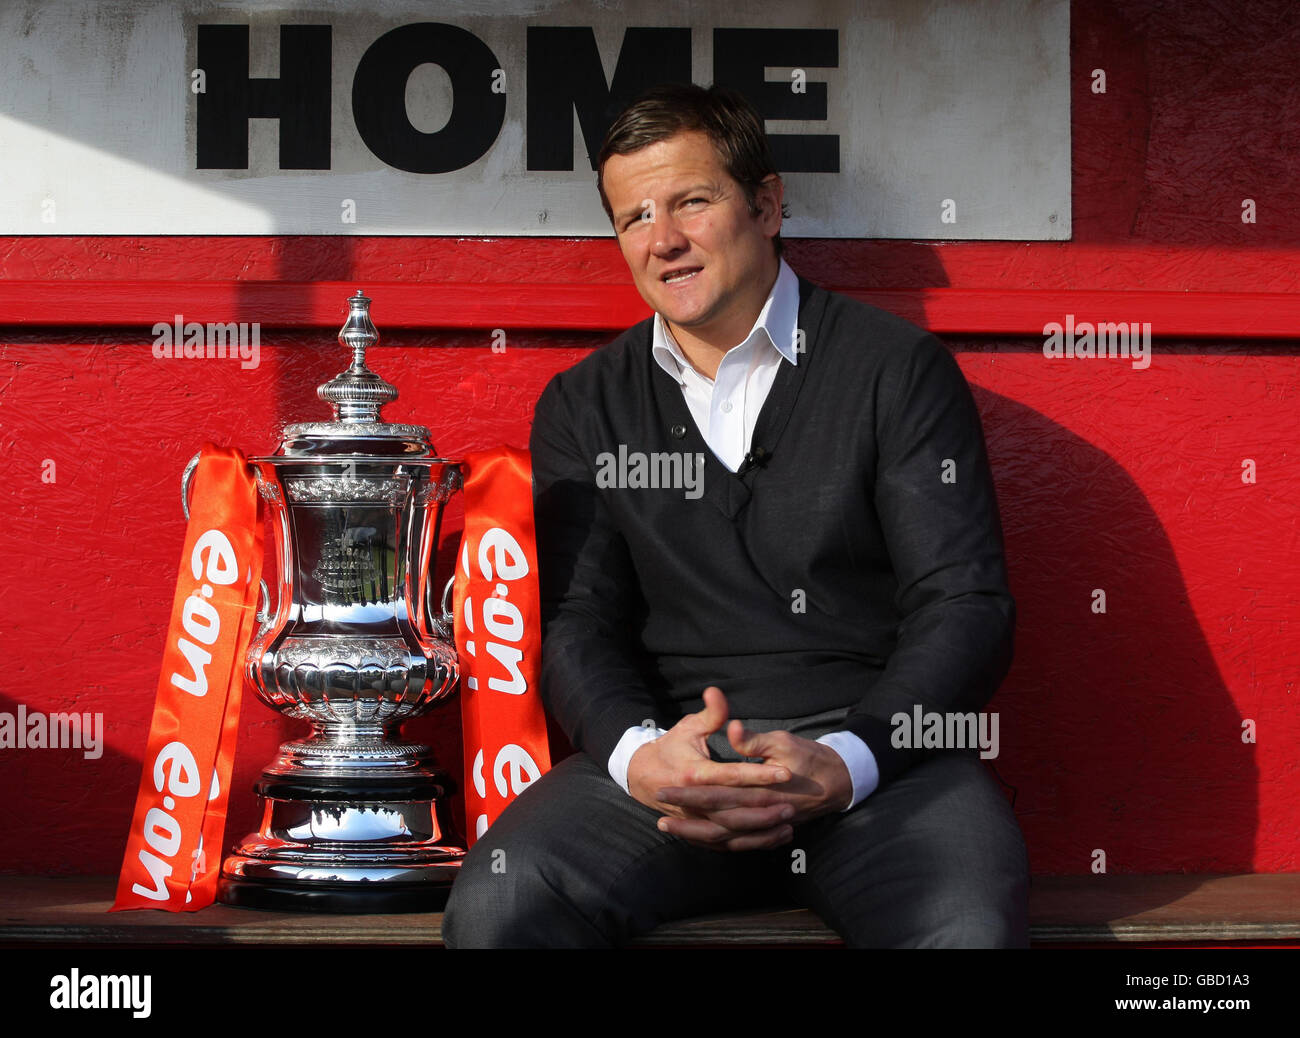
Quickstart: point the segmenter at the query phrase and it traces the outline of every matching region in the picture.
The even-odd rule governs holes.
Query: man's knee
[[[986,908],[980,911],[969,910],[943,920],[922,936],[911,946],[929,948],[1028,948],[1028,929],[1022,914],[1013,914]]]
[[[917,945],[931,947],[1027,947],[1029,866],[1024,838],[1010,806],[981,762],[972,756],[955,756],[944,762],[957,778],[941,785],[952,799],[940,817],[950,827],[953,839],[932,848],[932,884],[928,896],[917,912]]]
[[[928,895],[911,914],[907,937],[900,943],[914,947],[975,948],[1028,948],[1028,925],[1027,912],[1028,874],[1012,861],[1008,864],[987,863],[994,871],[984,874],[972,873],[965,876],[947,876],[935,883]]]
[[[827,820],[809,834],[807,875],[794,883],[797,898],[817,911],[855,947],[1015,947],[1027,944],[1028,863],[1023,838],[1011,809],[978,759],[950,756],[925,761],[845,816]]]
[[[561,889],[547,877],[545,867],[526,846],[501,846],[490,838],[491,829],[467,854],[446,907],[443,923],[443,939],[448,948],[531,947],[600,943],[599,935],[583,919]]]
[[[909,881],[874,885],[869,878],[859,890],[842,888],[829,898],[821,891],[800,900],[822,913],[827,923],[837,930],[852,948],[1007,948],[1028,946],[1027,877],[1017,872],[978,877],[958,875],[943,869],[920,871]]]
[[[654,828],[654,816],[629,798],[590,759],[577,754],[555,766],[508,807],[467,854],[444,914],[444,940],[449,947],[601,947],[618,941],[624,921],[618,904],[609,904],[617,880],[630,863],[670,840]]]
[[[443,935],[447,947],[520,947],[600,942],[573,903],[581,894],[566,877],[577,863],[568,860],[578,852],[566,835],[564,819],[572,813],[574,800],[581,800],[592,770],[584,760],[569,758],[545,775],[513,802],[471,848],[456,879],[444,914]]]

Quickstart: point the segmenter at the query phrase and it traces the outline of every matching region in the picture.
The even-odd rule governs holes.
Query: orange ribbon
[[[461,666],[461,695],[466,782],[464,788],[469,844],[478,839],[512,799],[550,767],[545,715],[538,690],[541,647],[540,611],[532,495],[530,457],[527,451],[503,447],[469,455],[463,465],[466,519],[455,583],[454,607],[457,648]]]
[[[195,475],[193,501],[163,657],[147,751],[113,910],[140,908],[194,911],[214,902],[243,684],[243,656],[252,635],[262,558],[262,532],[255,481],[242,453],[205,443]]]

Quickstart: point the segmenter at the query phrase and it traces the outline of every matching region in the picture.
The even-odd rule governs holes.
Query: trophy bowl
[[[399,727],[453,692],[459,669],[445,593],[438,602],[433,567],[445,504],[462,483],[459,465],[437,456],[425,427],[384,422],[380,408],[397,397],[397,390],[365,366],[365,350],[379,338],[369,315],[369,299],[357,292],[338,340],[352,351],[352,365],[316,391],[334,407],[333,420],[288,425],[276,455],[249,459],[274,530],[277,583],[274,606],[264,581],[259,627],[244,658],[247,682],[265,703],[285,716],[310,722],[309,736],[283,744],[255,787],[263,803],[262,823],[224,862],[217,897],[228,904],[259,908],[301,908],[343,912],[433,911],[442,908],[465,851],[454,832],[446,800],[451,782],[433,763],[429,747],[401,742]]]

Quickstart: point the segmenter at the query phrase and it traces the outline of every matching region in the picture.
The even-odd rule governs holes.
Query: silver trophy
[[[445,591],[438,602],[433,570],[444,506],[461,482],[458,464],[438,457],[425,427],[385,422],[379,410],[398,396],[396,389],[366,367],[365,351],[380,338],[369,315],[370,300],[358,290],[338,340],[352,351],[351,366],[316,391],[333,406],[334,420],[287,425],[276,455],[249,459],[273,521],[278,588],[274,610],[264,582],[258,629],[245,656],[246,679],[263,701],[286,716],[311,722],[310,736],[284,744],[255,787],[264,805],[260,829],[246,837],[223,863],[218,898],[231,905],[350,912],[432,911],[441,909],[465,852],[450,823],[447,776],[433,765],[428,747],[400,742],[399,727],[452,692],[459,673]]]

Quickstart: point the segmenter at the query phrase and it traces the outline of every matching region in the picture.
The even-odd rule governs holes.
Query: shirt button
[[[670,432],[674,438],[681,439],[685,437],[686,433],[686,426],[681,424],[676,424],[671,427]]]
[[[721,405],[721,411],[725,414],[729,414],[732,410],[732,405],[730,401],[724,401]]]

